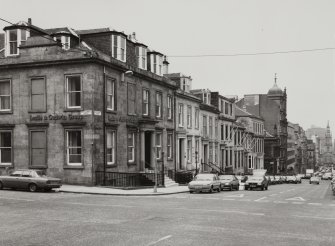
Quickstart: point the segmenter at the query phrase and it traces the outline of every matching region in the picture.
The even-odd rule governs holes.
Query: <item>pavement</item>
[[[147,196],[168,195],[181,193],[185,193],[189,192],[188,187],[186,186],[177,186],[169,187],[157,188],[157,192],[154,192],[154,188],[149,188],[129,190],[112,188],[113,187],[108,187],[94,186],[94,187],[74,185],[62,185],[62,187],[58,190],[61,192],[73,193],[88,194],[106,195],[129,196]]]

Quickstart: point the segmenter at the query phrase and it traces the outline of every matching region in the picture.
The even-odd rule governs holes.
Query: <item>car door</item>
[[[18,186],[19,186],[18,188],[24,189],[28,188],[28,184],[30,183],[32,178],[31,173],[31,171],[30,170],[26,170],[22,172],[22,175],[19,181]]]
[[[18,188],[18,183],[20,176],[21,178],[22,172],[23,171],[15,171],[9,175],[4,181],[4,186],[10,188]]]

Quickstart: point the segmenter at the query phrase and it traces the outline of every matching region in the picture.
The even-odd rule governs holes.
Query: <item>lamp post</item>
[[[198,165],[197,167],[198,161],[198,151],[195,151],[195,155],[196,167],[195,175],[199,174],[198,173]]]

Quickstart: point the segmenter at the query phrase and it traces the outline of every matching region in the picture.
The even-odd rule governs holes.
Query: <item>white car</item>
[[[203,192],[203,191],[212,193],[215,189],[218,192],[222,191],[221,190],[221,183],[219,178],[216,174],[206,173],[200,173],[194,177],[193,181],[190,182],[188,186],[189,190],[190,193],[197,192]]]

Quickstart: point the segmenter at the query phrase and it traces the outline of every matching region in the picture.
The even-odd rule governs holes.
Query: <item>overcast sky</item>
[[[335,50],[268,55],[208,57],[172,57],[180,55],[217,55],[298,50],[335,47],[335,1],[309,0],[255,0],[251,1],[199,0],[125,0],[115,1],[111,0],[79,1],[59,0],[55,1],[43,0],[24,1],[26,0],[15,0],[15,10],[13,10],[13,2],[0,0],[1,12],[0,17],[15,23],[32,17],[33,24],[43,28],[62,27],[67,26],[77,29],[84,29],[104,27],[110,27],[128,34],[136,32],[137,39],[151,48],[167,55],[170,63],[169,72],[181,72],[193,78],[193,88],[208,88],[224,95],[265,94],[273,85],[275,72],[278,77],[278,86],[282,88],[286,87],[288,96],[288,121],[299,124],[306,130],[312,125],[326,127],[328,119],[335,136],[335,116],[334,112],[335,92]],[[7,24],[0,21],[1,30]]]

